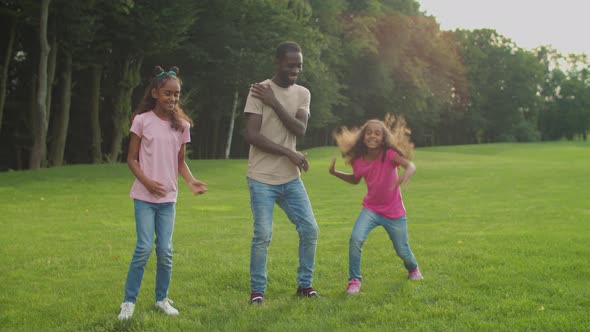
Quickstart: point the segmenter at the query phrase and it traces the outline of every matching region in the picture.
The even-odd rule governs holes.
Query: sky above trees
[[[491,28],[516,42],[518,46],[530,49],[543,45],[551,44],[554,48],[563,53],[583,53],[590,54],[590,42],[585,38],[586,32],[590,30],[590,20],[586,17],[590,11],[590,2],[583,0],[562,0],[558,2],[553,2],[533,0],[497,0],[493,1],[485,0],[417,0],[421,5],[420,9],[436,17],[443,30]]]

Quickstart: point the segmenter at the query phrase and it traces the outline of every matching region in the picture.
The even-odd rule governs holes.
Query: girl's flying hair
[[[175,66],[171,67],[168,72],[164,71],[159,65],[154,68],[154,75],[149,85],[144,92],[144,96],[138,106],[135,113],[140,114],[154,110],[156,103],[156,99],[152,97],[152,90],[161,88],[168,80],[177,80],[180,84],[182,83],[177,76],[180,70]],[[184,130],[181,120],[185,120],[192,126],[194,121],[183,111],[179,101],[172,112],[171,127],[175,130],[183,132]]]
[[[412,160],[413,156],[414,145],[410,140],[411,131],[407,128],[405,119],[401,116],[397,118],[394,115],[387,113],[384,121],[375,119],[367,121],[362,127],[349,129],[345,127],[340,128],[340,131],[333,134],[334,137],[343,157],[349,165],[356,159],[367,154],[367,148],[363,141],[367,125],[371,123],[376,123],[381,125],[383,133],[383,144],[385,149],[391,148],[405,158]]]

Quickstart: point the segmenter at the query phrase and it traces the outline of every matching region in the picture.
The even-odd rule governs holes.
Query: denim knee
[[[137,263],[146,264],[151,254],[152,248],[151,246],[137,246],[135,250],[134,257],[134,261]]]
[[[302,230],[301,235],[302,238],[308,240],[318,240],[319,228],[315,223],[305,228],[307,229]]]
[[[253,243],[262,244],[267,244],[267,245],[271,242],[272,238],[272,230],[264,230],[258,229],[260,230],[254,230],[254,233],[252,241]]]
[[[363,247],[364,241],[363,239],[358,236],[356,236],[353,234],[350,238],[349,243],[350,247],[352,247],[360,249]]]
[[[156,254],[159,259],[162,258],[172,258],[173,254],[173,252],[172,248],[157,248],[156,250]]]

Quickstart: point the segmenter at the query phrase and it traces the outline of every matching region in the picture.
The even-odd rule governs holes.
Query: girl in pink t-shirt
[[[183,177],[194,194],[203,194],[207,188],[205,183],[194,178],[185,160],[185,146],[190,140],[190,128],[192,121],[184,112],[179,104],[180,82],[176,75],[179,71],[177,67],[172,67],[167,73],[158,65],[150,84],[146,90],[142,101],[132,122],[127,162],[135,178],[130,194],[134,201],[137,238],[137,242],[126,280],[125,295],[118,318],[125,321],[133,315],[135,304],[142,280],[146,264],[151,253],[155,235],[157,262],[155,293],[155,307],[168,315],[178,315],[178,310],[171,305],[172,301],[167,298],[172,269],[172,237],[175,219],[175,206],[178,189],[178,173]]]
[[[406,214],[399,185],[406,183],[416,171],[415,165],[410,161],[413,151],[403,119],[396,121],[393,117],[389,117],[385,119],[389,125],[379,120],[371,120],[367,122],[359,129],[349,130],[345,128],[335,136],[338,145],[346,162],[352,166],[353,174],[334,170],[336,159],[332,160],[329,170],[330,174],[352,184],[358,184],[363,177],[367,186],[367,193],[363,200],[363,208],[355,223],[349,243],[349,282],[347,288],[347,294],[359,294],[362,277],[360,273],[362,247],[370,231],[378,226],[383,226],[387,232],[392,242],[397,255],[401,258],[408,272],[408,278],[412,280],[421,280],[422,276],[418,268],[418,264],[409,246],[406,218]],[[398,176],[397,169],[401,165],[405,170],[402,175]],[[389,129],[395,121],[395,129]]]

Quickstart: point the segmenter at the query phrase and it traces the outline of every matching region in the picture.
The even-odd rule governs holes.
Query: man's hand
[[[252,96],[261,100],[265,104],[273,108],[274,110],[277,100],[272,89],[268,83],[264,84],[259,83],[255,83],[251,85],[250,90]]]
[[[307,172],[309,168],[309,165],[303,153],[296,151],[294,151],[288,155],[288,157],[292,163],[296,165],[300,170]]]

